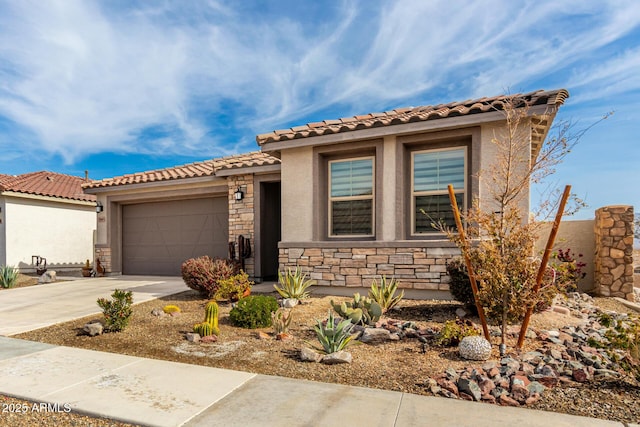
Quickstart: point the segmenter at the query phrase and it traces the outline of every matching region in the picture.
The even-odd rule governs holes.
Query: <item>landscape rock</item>
[[[374,344],[385,342],[391,339],[390,335],[391,335],[389,330],[382,328],[366,328],[363,332],[361,337],[359,338],[361,342],[365,343]]]
[[[330,365],[338,364],[351,363],[352,361],[352,355],[348,352],[343,350],[336,352],[323,356],[322,359],[322,363]]]
[[[465,393],[473,398],[474,401],[479,401],[483,393],[482,392],[479,386],[475,381],[468,379],[460,379],[457,386],[460,393]]]
[[[458,347],[459,353],[462,358],[469,360],[488,360],[491,354],[491,344],[484,337],[478,336],[467,336],[462,339]]]
[[[291,340],[293,337],[291,334],[287,333],[278,333],[276,336],[276,340],[285,341]]]
[[[187,333],[186,332],[185,337],[187,341],[196,343],[200,341],[201,338],[199,334],[191,332],[192,333]]]
[[[151,312],[151,314],[158,317],[162,317],[166,315],[166,313],[160,308],[154,308]]]
[[[211,335],[207,336],[201,337],[199,342],[202,343],[214,343],[218,341],[218,337],[215,335]]]
[[[41,284],[51,283],[56,282],[57,278],[57,276],[56,271],[50,270],[49,270],[45,272],[38,278],[38,283]]]
[[[292,298],[286,298],[282,300],[282,307],[285,308],[290,309],[294,307],[299,303],[298,299]]]
[[[498,403],[503,406],[509,406],[518,407],[521,405],[516,400],[512,398],[507,394],[506,393],[501,395],[497,398]]]
[[[83,326],[83,331],[90,336],[95,336],[100,335],[103,333],[104,327],[101,322],[97,321],[93,321],[88,323]]]
[[[259,331],[255,333],[255,337],[258,339],[262,340],[269,339],[271,338],[269,334],[262,331]]]
[[[322,359],[322,355],[321,355],[315,351],[306,347],[303,347],[300,351],[300,357],[301,361],[306,362],[320,362]]]

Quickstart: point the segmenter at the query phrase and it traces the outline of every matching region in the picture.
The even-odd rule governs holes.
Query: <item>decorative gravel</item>
[[[314,319],[326,319],[330,299],[341,301],[347,299],[332,297],[313,297],[307,303],[294,307],[291,329],[292,339],[283,341],[275,340],[270,329],[248,330],[230,326],[228,318],[230,305],[220,304],[220,324],[221,334],[217,343],[204,344],[186,342],[184,334],[192,331],[193,324],[202,321],[206,302],[193,291],[186,292],[135,306],[130,326],[123,332],[90,337],[81,333],[84,324],[102,316],[94,316],[22,334],[15,337],[54,344],[258,373],[270,375],[360,386],[426,395],[431,395],[427,383],[428,378],[437,376],[449,368],[458,370],[484,363],[463,360],[459,355],[457,347],[443,348],[424,344],[416,338],[408,337],[375,345],[363,344],[350,347],[353,363],[328,366],[323,364],[301,362],[299,358],[300,349],[309,342],[315,342]],[[640,395],[635,381],[626,378],[598,383],[583,383],[567,382],[546,391],[541,399],[530,407],[538,409],[596,417],[630,423],[640,420]],[[439,330],[444,322],[455,318],[455,310],[461,307],[459,303],[448,301],[418,301],[402,300],[397,310],[390,311],[389,317],[405,322],[413,322],[421,330]],[[584,319],[552,312],[533,315],[531,327],[537,330],[545,330],[584,323]],[[63,414],[71,418],[50,425],[125,425],[102,420],[73,419],[75,415]],[[151,314],[153,309],[159,309],[168,304],[175,304],[182,309],[181,315],[157,317]],[[541,342],[537,337],[525,340],[524,353],[538,348]],[[596,304],[605,304],[626,312],[626,308],[612,299],[597,299]],[[492,337],[492,349],[491,360],[499,360],[498,347],[499,337]],[[515,336],[508,339],[508,353],[514,354]],[[31,421],[25,425],[47,425],[47,421]],[[265,332],[268,337],[257,338],[257,332]]]

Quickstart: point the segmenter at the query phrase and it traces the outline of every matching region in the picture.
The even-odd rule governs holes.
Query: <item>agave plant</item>
[[[314,328],[321,346],[321,347],[314,346],[314,348],[327,354],[331,354],[343,350],[355,342],[350,332],[353,324],[347,319],[343,320],[336,325],[334,316],[330,309],[328,312],[328,318],[325,325],[320,320],[316,320],[317,324]]]
[[[284,298],[290,298],[299,300],[309,298],[309,292],[306,290],[315,282],[311,279],[307,280],[307,274],[297,267],[293,272],[289,268],[286,273],[278,272],[279,282],[281,287],[274,285],[275,290]]]
[[[394,307],[404,296],[404,290],[396,297],[398,282],[393,278],[387,281],[386,276],[382,275],[380,282],[380,287],[375,279],[373,281],[369,293],[369,297],[379,304],[385,312]]]
[[[15,286],[17,281],[18,275],[18,271],[15,267],[5,265],[5,266],[0,267],[0,287],[5,288],[11,288]]]

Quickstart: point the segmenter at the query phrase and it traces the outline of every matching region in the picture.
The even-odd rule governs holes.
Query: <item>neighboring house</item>
[[[258,280],[273,277],[279,269],[302,266],[320,286],[329,286],[333,293],[367,287],[377,275],[395,276],[407,290],[448,291],[445,263],[459,251],[430,225],[431,221],[420,213],[422,209],[451,223],[452,219],[446,186],[453,183],[460,208],[468,208],[475,197],[481,200],[489,182],[478,177],[480,172],[493,162],[492,138],[507,126],[502,110],[507,97],[500,96],[447,104],[410,108],[309,124],[256,136],[261,151],[162,170],[129,175],[85,184],[85,192],[96,195],[106,209],[98,218],[96,254],[114,273],[145,274],[178,274],[181,260],[203,254],[226,256],[228,242],[242,235],[250,239],[253,252],[246,265],[247,272]],[[536,156],[560,106],[569,95],[565,89],[517,95],[528,102],[530,119],[525,125],[530,136],[531,156]],[[243,194],[241,201],[234,196],[239,187]]]
[[[17,176],[0,175],[0,265],[9,265],[17,267],[23,272],[34,272],[33,256],[45,257],[49,268],[59,271],[70,270],[78,270],[87,259],[93,260],[94,233],[96,222],[96,197],[82,192],[81,184],[86,181],[82,178],[51,172],[41,171]]]

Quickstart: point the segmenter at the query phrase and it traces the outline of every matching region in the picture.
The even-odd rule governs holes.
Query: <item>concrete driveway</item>
[[[181,277],[116,276],[118,277],[91,278],[46,284],[0,291],[0,335],[8,336],[99,313],[102,313],[96,302],[98,298],[103,297],[109,298],[114,289],[133,290],[133,299],[135,304],[188,290]]]

